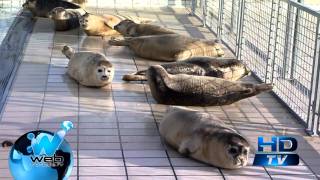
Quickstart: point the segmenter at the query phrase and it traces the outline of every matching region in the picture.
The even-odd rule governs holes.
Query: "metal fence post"
[[[234,27],[234,13],[235,9],[234,4],[235,6],[235,0],[232,0],[231,13],[231,21],[230,19],[231,23],[230,26],[231,32],[235,32],[233,31]]]
[[[300,18],[300,11],[298,7],[296,10],[295,20],[293,36],[293,43],[290,66],[290,70],[289,79],[294,79],[294,72],[296,60],[296,45],[298,38],[298,32],[300,31],[299,26],[300,20],[299,16]],[[302,3],[302,0],[298,0],[298,2]]]
[[[245,4],[245,0],[240,0],[240,4],[238,5],[240,5],[239,10],[237,28],[238,26],[237,33],[237,37],[236,44],[237,48],[236,51],[236,55],[237,59],[241,60],[241,53],[243,41],[243,34],[244,18]]]
[[[311,93],[309,99],[309,103],[307,119],[307,123],[308,127],[307,131],[312,135],[316,135],[318,134],[319,120],[319,112],[315,112],[320,108],[319,102],[320,97],[318,97],[319,95],[319,86],[320,74],[319,70],[320,66],[320,19],[318,16],[317,21],[317,26],[316,37],[317,39],[315,43],[315,48],[313,62],[313,66],[311,84]],[[315,118],[316,113],[318,117],[316,122]]]
[[[278,25],[279,7],[279,0],[278,1],[278,8],[275,7],[276,3],[275,0],[272,0],[271,2],[272,4],[271,9],[271,13],[269,31],[268,48],[265,73],[265,80],[263,80],[267,83],[268,82],[272,82],[272,78],[270,78],[268,77],[269,71],[272,71],[273,64],[275,53],[275,49],[277,33]],[[271,27],[275,27],[275,32],[271,29],[274,29]],[[274,18],[276,18],[276,22],[274,22]],[[271,41],[273,40],[274,42]],[[273,50],[273,54],[272,52]],[[271,73],[272,75],[272,72]]]
[[[289,45],[291,34],[290,28],[291,26],[291,10],[292,6],[290,2],[292,1],[288,1],[287,14],[286,26],[286,30],[285,43],[283,44],[288,45]],[[283,71],[281,75],[282,78],[286,78],[287,70],[287,59],[291,58],[290,57],[289,53],[288,55],[288,49],[291,47],[286,47],[284,48],[283,65]]]
[[[224,0],[219,0],[218,18],[217,33],[217,37],[218,39],[222,39],[223,23],[224,19],[223,21],[224,17],[223,18],[224,14]]]
[[[196,0],[191,0],[191,15],[194,16],[195,14],[196,4]]]
[[[203,27],[206,27],[206,23],[207,9],[207,0],[201,0],[201,4],[202,14],[202,19]]]

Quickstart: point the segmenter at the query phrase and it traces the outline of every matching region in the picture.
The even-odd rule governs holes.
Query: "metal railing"
[[[320,100],[319,80],[320,70],[320,13],[308,8],[297,2],[288,0],[225,0],[193,0],[191,4],[192,13],[200,18],[205,26],[209,27],[217,36],[221,40],[227,45],[237,58],[245,62],[259,80],[270,83],[274,83],[274,93],[282,102],[286,104],[295,115],[301,119],[309,133],[316,136],[320,130],[319,124]]]

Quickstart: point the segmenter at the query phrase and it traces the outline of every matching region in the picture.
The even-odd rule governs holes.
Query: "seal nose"
[[[108,78],[108,76],[106,75],[102,75],[101,78],[103,80],[107,80]]]

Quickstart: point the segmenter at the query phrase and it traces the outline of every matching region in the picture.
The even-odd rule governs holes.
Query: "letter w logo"
[[[31,147],[35,156],[45,155],[48,156],[53,156],[60,145],[62,141],[60,137],[56,134],[52,137],[47,137],[49,136],[45,135],[32,139],[31,143]]]

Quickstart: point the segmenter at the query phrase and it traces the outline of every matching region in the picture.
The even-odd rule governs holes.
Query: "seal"
[[[144,58],[168,62],[185,60],[192,57],[199,56],[205,56],[220,57],[224,55],[221,45],[215,41],[203,40],[189,37],[177,34],[167,34],[165,35],[148,36],[134,37],[126,37],[123,39],[118,39],[114,38],[109,40],[109,44],[115,46],[127,46],[137,55]]]
[[[114,69],[113,65],[109,62],[103,54],[87,51],[81,51],[76,53],[72,48],[68,46],[63,46],[62,53],[69,59],[68,68],[68,72],[67,70],[68,75],[77,81],[81,84],[85,86],[100,87],[110,84],[112,82],[114,74]]]
[[[148,23],[153,21],[151,19],[135,17],[131,16],[127,16],[108,14],[100,15],[96,15],[88,13],[83,16],[82,17],[79,22],[81,27],[88,36],[105,36],[116,35],[120,35],[118,31],[114,30],[114,26],[118,24],[123,20],[125,19],[129,19],[137,23]]]
[[[62,7],[66,9],[76,9],[81,8],[79,5],[69,2],[61,0],[26,0],[26,2],[21,6],[25,9],[27,9],[31,11],[34,17],[45,17],[47,18],[50,11],[55,8],[58,7]]]
[[[152,95],[157,102],[161,104],[174,105],[197,106],[218,106],[231,104],[242,99],[254,96],[263,92],[272,90],[273,85],[269,84],[253,84],[249,83],[239,82],[230,81],[219,78],[204,76],[197,76],[182,74],[178,74],[174,75],[168,74],[164,68],[160,65],[151,66],[148,70],[147,77],[151,92]]]
[[[185,108],[170,107],[166,115],[160,123],[159,131],[161,135],[167,143],[184,155],[217,167],[229,169],[237,169],[246,166],[248,161],[250,146],[247,140],[233,129],[228,127],[225,123],[215,116],[211,114],[197,111]]]
[[[82,9],[66,9],[62,7],[57,7],[55,8],[49,12],[48,17],[54,21],[55,26],[55,30],[60,31],[64,31],[74,29],[79,27],[80,26],[79,22],[79,18],[85,14],[86,12]]]
[[[170,74],[186,74],[200,76],[208,76],[220,78],[232,81],[235,81],[249,74],[250,74],[250,70],[240,61],[234,58],[214,57],[194,57],[187,60],[183,61],[161,64],[162,67]],[[143,70],[132,74],[128,74],[124,75],[122,79],[126,81],[147,81],[146,72],[148,70]]]
[[[152,35],[174,34],[175,34],[175,32],[159,26],[150,24],[139,24],[132,21],[132,20],[127,19],[122,21],[113,28],[121,34],[121,35],[131,37],[145,36]]]

